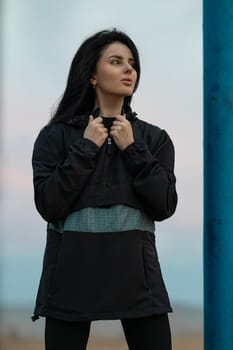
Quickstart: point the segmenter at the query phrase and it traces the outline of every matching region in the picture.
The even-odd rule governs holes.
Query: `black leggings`
[[[123,329],[129,350],[171,350],[171,337],[169,321],[167,314],[162,315],[155,315],[148,317],[132,319],[125,319],[121,321]],[[47,318],[46,317],[45,334],[45,350],[63,350],[67,349],[82,350],[86,349],[90,331],[91,322],[69,322]]]

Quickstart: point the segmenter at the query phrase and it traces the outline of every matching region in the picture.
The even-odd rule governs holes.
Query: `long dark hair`
[[[85,40],[79,48],[72,61],[65,90],[55,112],[52,116],[50,123],[63,122],[67,121],[80,114],[87,113],[91,113],[93,110],[95,102],[95,95],[93,87],[90,82],[91,77],[95,71],[97,63],[104,48],[110,44],[117,41],[126,45],[131,51],[135,61],[135,69],[137,73],[137,79],[134,90],[135,91],[138,85],[140,76],[140,64],[138,51],[133,41],[124,33],[115,29],[111,30],[104,30],[97,33]],[[123,107],[126,111],[129,109],[132,96],[125,96]]]

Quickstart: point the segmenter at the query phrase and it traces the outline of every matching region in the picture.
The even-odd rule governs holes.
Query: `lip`
[[[130,84],[130,85],[133,84],[133,80],[132,79],[128,79],[126,78],[121,80],[123,83]]]

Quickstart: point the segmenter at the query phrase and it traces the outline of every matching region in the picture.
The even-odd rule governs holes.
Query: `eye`
[[[111,61],[111,64],[120,64],[121,63],[120,60],[116,59],[115,59]]]
[[[136,69],[136,65],[135,62],[132,62],[130,63],[133,68]]]

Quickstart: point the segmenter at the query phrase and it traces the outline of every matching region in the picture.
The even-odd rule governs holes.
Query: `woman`
[[[125,34],[116,30],[99,32],[86,40],[78,50],[72,62],[65,91],[56,111],[49,124],[42,129],[35,143],[32,162],[33,166],[35,198],[36,207],[43,218],[48,222],[47,231],[47,239],[43,267],[33,320],[41,316],[46,317],[45,342],[47,350],[71,349],[86,349],[91,324],[92,320],[120,319],[128,345],[130,350],[171,349],[170,329],[167,313],[172,311],[161,273],[155,245],[154,222],[163,220],[173,215],[177,202],[174,171],[174,150],[172,142],[165,131],[137,118],[130,106],[132,96],[139,83],[140,67],[138,52],[132,40]]]

